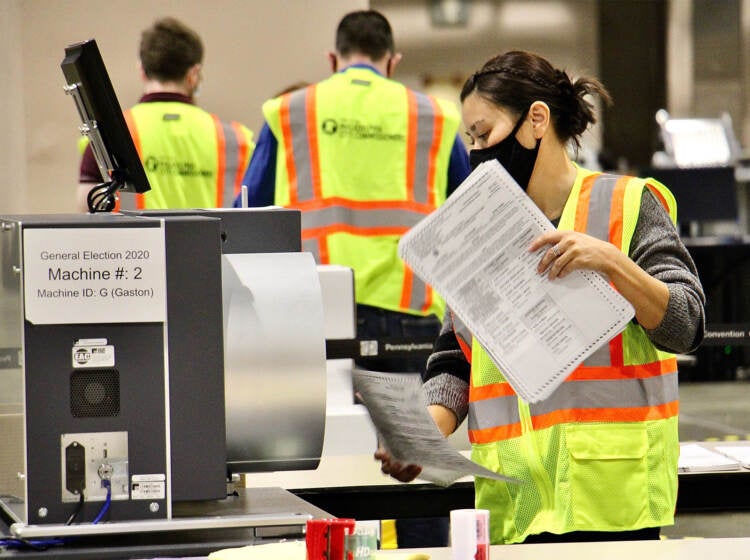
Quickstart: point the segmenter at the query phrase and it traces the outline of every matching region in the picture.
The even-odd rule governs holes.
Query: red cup
[[[334,519],[316,519],[308,520],[306,526],[306,542],[307,560],[345,560],[345,535],[353,534],[355,526],[355,520],[346,518]]]

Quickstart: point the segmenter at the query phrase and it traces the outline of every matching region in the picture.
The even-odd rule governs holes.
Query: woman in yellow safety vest
[[[635,317],[625,330],[586,359],[547,399],[531,405],[518,397],[483,348],[453,314],[449,312],[424,376],[424,389],[432,418],[445,435],[451,434],[467,415],[473,460],[494,471],[523,481],[519,484],[476,478],[476,507],[490,510],[491,541],[497,543],[647,539],[659,537],[660,527],[672,524],[677,495],[678,407],[676,354],[692,350],[703,340],[705,297],[693,262],[677,232],[675,200],[667,188],[657,181],[590,171],[571,162],[567,148],[570,143],[577,147],[582,133],[596,121],[592,104],[585,98],[593,93],[610,103],[609,95],[598,81],[582,76],[574,80],[543,58],[530,52],[510,51],[493,58],[467,80],[461,93],[463,121],[474,148],[469,154],[472,167],[493,158],[499,161],[558,229],[540,235],[528,248],[543,254],[536,270],[554,280],[580,268],[601,273],[635,308]],[[418,476],[421,466],[400,464],[381,448],[375,454],[385,472],[404,482]]]

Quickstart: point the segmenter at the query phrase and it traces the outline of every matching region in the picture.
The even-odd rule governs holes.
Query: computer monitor
[[[714,166],[716,167],[666,168],[643,168],[640,174],[645,177],[652,177],[667,186],[674,195],[677,203],[677,217],[680,224],[685,225],[691,222],[698,223],[717,221],[737,221],[739,216],[735,176],[735,168],[731,166]]]
[[[89,212],[110,211],[115,207],[117,190],[140,193],[150,190],[150,186],[127,125],[96,42],[92,39],[71,45],[65,48],[65,56],[60,66],[67,83],[65,91],[73,97],[82,122],[80,131],[89,138],[103,181],[88,194]]]

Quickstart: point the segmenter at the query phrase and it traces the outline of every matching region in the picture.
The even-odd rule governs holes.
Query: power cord
[[[83,490],[81,491],[79,496],[79,500],[77,504],[76,508],[66,521],[65,525],[71,525],[79,515],[83,508],[85,499]]]

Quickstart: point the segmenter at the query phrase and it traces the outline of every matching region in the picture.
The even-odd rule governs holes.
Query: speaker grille
[[[111,417],[118,416],[120,411],[120,393],[119,372],[115,369],[94,369],[82,371],[71,372],[70,397],[71,414],[75,417]]]

